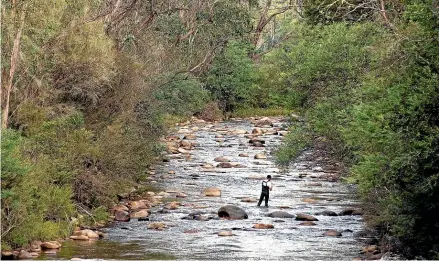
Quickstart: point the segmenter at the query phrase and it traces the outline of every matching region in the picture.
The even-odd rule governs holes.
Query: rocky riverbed
[[[308,151],[294,164],[288,168],[280,169],[275,165],[270,152],[279,145],[288,131],[288,124],[282,118],[260,119],[236,119],[225,122],[209,123],[197,120],[185,126],[181,126],[165,140],[167,154],[163,163],[151,169],[148,184],[152,184],[153,188],[145,190],[139,197],[133,198],[128,195],[121,195],[121,203],[112,210],[114,218],[126,222],[116,222],[104,230],[106,236],[99,240],[70,240],[65,242],[61,250],[52,255],[42,255],[41,258],[50,259],[90,258],[99,259],[214,260],[316,260],[336,259],[351,260],[360,255],[362,245],[355,235],[363,229],[362,215],[354,196],[354,188],[339,182],[338,166],[314,151]],[[270,195],[269,208],[256,207],[261,188],[261,180],[268,174],[273,176],[273,190]],[[238,209],[238,214],[226,215],[217,213],[224,206]]]

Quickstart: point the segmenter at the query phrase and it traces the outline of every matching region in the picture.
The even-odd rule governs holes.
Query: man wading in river
[[[257,206],[260,206],[264,198],[265,198],[265,207],[267,207],[268,208],[269,192],[270,191],[272,190],[271,177],[271,175],[268,175],[266,180],[263,180],[262,183],[262,190],[260,198]]]

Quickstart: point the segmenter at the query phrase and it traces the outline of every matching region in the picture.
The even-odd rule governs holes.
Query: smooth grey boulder
[[[248,218],[248,214],[242,209],[236,206],[231,205],[227,205],[222,207],[218,210],[218,216],[221,218],[231,219],[235,220],[240,219],[246,219]]]
[[[295,216],[284,211],[275,211],[273,212],[268,214],[267,216],[273,218],[294,218]]]

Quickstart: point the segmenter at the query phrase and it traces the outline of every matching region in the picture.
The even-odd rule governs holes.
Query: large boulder
[[[333,211],[327,210],[322,211],[315,214],[317,215],[330,216],[338,216],[337,213],[336,213]]]
[[[248,218],[248,214],[242,209],[236,206],[232,205],[228,205],[221,207],[218,211],[218,216],[221,218],[231,219],[234,220],[242,219],[246,219]]]
[[[130,216],[129,212],[122,210],[117,210],[116,212],[115,210],[114,216],[114,220],[116,221],[120,221],[125,222],[130,221]]]
[[[271,213],[270,212],[267,216],[269,217],[276,218],[294,218],[295,216],[284,211],[275,211]]]
[[[141,210],[134,212],[130,214],[130,218],[135,219],[139,219],[140,217],[140,219],[148,217],[150,214],[150,212],[148,210],[144,209],[142,210]]]
[[[132,201],[128,203],[129,209],[133,211],[136,210],[142,209],[146,209],[148,208],[144,202],[140,200],[138,201]]]

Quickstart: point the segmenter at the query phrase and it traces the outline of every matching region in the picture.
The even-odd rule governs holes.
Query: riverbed
[[[265,143],[254,146],[249,142],[251,133],[255,128],[254,121],[239,119],[216,123],[207,123],[197,122],[175,129],[174,135],[181,139],[188,134],[195,135],[195,139],[190,141],[194,146],[185,152],[167,155],[169,161],[158,165],[152,170],[149,183],[158,191],[163,191],[163,202],[177,201],[181,205],[175,210],[164,209],[162,204],[153,208],[148,221],[117,222],[102,230],[107,234],[103,240],[82,242],[66,241],[60,251],[53,255],[42,255],[46,259],[68,259],[72,258],[105,259],[194,260],[334,260],[338,259],[351,260],[359,255],[361,244],[354,238],[354,233],[361,230],[364,224],[361,215],[342,215],[332,216],[320,215],[321,211],[332,211],[338,213],[349,208],[355,208],[360,204],[355,198],[355,188],[328,177],[338,176],[336,169],[331,166],[319,165],[317,160],[313,160],[313,151],[307,151],[293,164],[286,168],[276,167],[271,151],[279,146],[288,130],[288,123],[280,118],[275,118],[272,127],[268,126],[257,129],[266,133],[256,137]],[[269,208],[257,207],[257,202],[242,202],[244,198],[258,199],[261,189],[261,181],[267,174],[272,176],[273,189],[270,195]],[[233,205],[242,208],[248,215],[248,219],[238,220],[220,219],[217,214],[219,208],[225,205]],[[267,214],[280,210],[295,215],[299,213],[314,215],[318,220],[312,225],[303,223],[293,218],[270,218]],[[215,167],[218,163],[214,159],[221,156],[228,158],[234,167],[228,168]],[[205,197],[202,192],[209,187],[218,188],[221,192],[221,197]],[[148,229],[148,225],[154,222],[164,222],[168,228],[162,230]],[[252,229],[253,225],[259,223],[272,224],[274,229]],[[336,230],[342,234],[338,236],[324,236],[327,230]],[[233,236],[218,236],[218,232],[224,230],[232,231]],[[266,154],[266,159],[255,159],[256,154]],[[176,193],[184,193],[188,197],[176,198]],[[214,168],[206,168],[206,164],[212,164]],[[195,216],[201,217],[197,219],[188,219]]]

